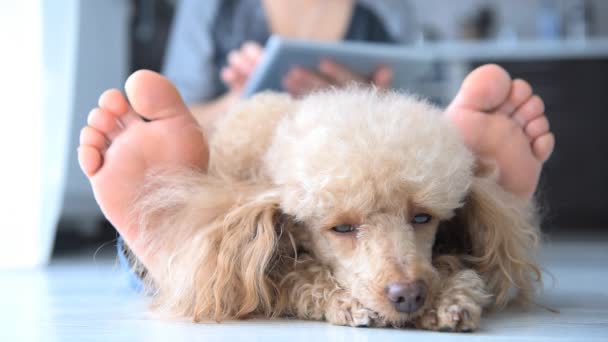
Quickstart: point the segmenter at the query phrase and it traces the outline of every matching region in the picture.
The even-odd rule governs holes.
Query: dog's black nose
[[[410,283],[390,283],[386,288],[386,294],[388,298],[398,312],[407,313],[412,313],[419,309],[425,303],[427,289],[425,284],[421,279]]]

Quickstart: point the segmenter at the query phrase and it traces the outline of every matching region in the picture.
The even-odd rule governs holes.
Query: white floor
[[[484,320],[481,330],[471,334],[438,333],[422,331],[339,327],[319,322],[291,321],[257,321],[199,324],[155,319],[146,313],[146,298],[131,291],[128,287],[123,273],[117,266],[109,250],[95,255],[91,252],[82,257],[58,258],[47,269],[24,271],[0,271],[0,341],[87,341],[91,340],[110,341],[118,340],[133,341],[240,341],[304,341],[309,342],[326,341],[430,341],[453,340],[470,341],[483,340],[518,341],[608,341],[608,229],[604,235],[559,236],[544,244],[542,263],[555,279],[547,277],[545,289],[538,302],[560,310],[559,315],[540,308],[526,312],[515,310],[490,315]]]

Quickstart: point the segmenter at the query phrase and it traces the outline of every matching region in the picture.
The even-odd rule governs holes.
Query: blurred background
[[[499,51],[492,57],[481,57],[461,62],[459,67],[469,70],[480,64],[492,62],[502,65],[515,77],[527,79],[546,103],[546,111],[557,139],[556,149],[543,174],[539,196],[544,216],[543,230],[590,230],[608,228],[608,142],[605,135],[608,120],[608,0],[464,0],[454,1],[432,0],[408,0],[408,18],[396,18],[387,24],[405,32],[404,45],[445,44],[446,48],[456,51],[465,44],[478,43],[485,48]],[[76,156],[79,132],[102,90],[113,87],[120,88],[130,72],[142,68],[160,70],[177,0],[119,0],[87,1],[67,0],[63,1],[44,1],[39,15],[44,18],[45,52],[55,65],[70,65],[56,77],[67,80],[63,89],[58,82],[52,89],[65,101],[60,108],[68,113],[63,133],[44,138],[43,145],[60,143],[65,152],[57,162],[65,163],[60,175],[42,172],[43,177],[59,178],[58,215],[50,218],[57,230],[52,252],[57,254],[103,244],[116,238],[116,233],[103,218],[95,202],[88,182],[79,169]],[[385,13],[390,18],[391,7],[397,1],[361,1],[379,13]],[[543,46],[551,41],[551,53],[527,56],[529,44]],[[459,77],[446,72],[433,81],[451,84],[460,83]],[[441,101],[454,94],[426,94]],[[511,51],[502,59],[500,51]]]

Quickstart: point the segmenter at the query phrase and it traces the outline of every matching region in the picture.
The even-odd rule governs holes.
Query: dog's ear
[[[482,275],[486,282],[489,290],[494,296],[494,302],[495,306],[501,307],[507,304],[511,298],[512,290],[517,290],[519,301],[527,302],[535,289],[536,283],[541,282],[541,272],[535,260],[539,238],[539,232],[537,220],[532,202],[524,200],[502,189],[492,177],[475,177],[464,206],[457,215],[456,219],[465,231],[467,250],[464,260]]]
[[[289,219],[279,211],[277,194],[270,188],[259,187],[255,189],[248,189],[248,194],[226,212],[225,216],[217,221],[212,233],[206,235],[204,244],[207,249],[199,259],[200,264],[195,275],[196,289],[200,294],[194,314],[195,319],[212,317],[217,320],[241,318],[254,314],[273,316],[280,314],[282,305],[278,285],[277,272],[282,266],[278,264],[283,256],[282,244],[279,240]]]
[[[200,174],[182,177],[177,181],[172,177],[171,184],[162,184],[160,193],[146,196],[144,203],[152,204],[156,208],[147,208],[142,211],[157,214],[148,215],[148,222],[154,223],[152,240],[162,242],[149,244],[164,254],[159,266],[161,270],[154,281],[156,288],[156,305],[170,314],[191,317],[198,321],[212,319],[217,321],[240,318],[256,314],[271,316],[280,315],[283,305],[278,287],[280,263],[289,252],[289,231],[284,231],[293,222],[279,210],[279,196],[270,184],[240,184],[232,180],[222,180]],[[166,203],[160,208],[158,202]]]

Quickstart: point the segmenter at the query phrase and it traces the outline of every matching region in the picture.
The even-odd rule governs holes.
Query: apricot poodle
[[[482,312],[487,307],[502,307],[512,300],[528,301],[542,277],[535,260],[538,233],[533,204],[504,191],[495,181],[497,176],[492,164],[479,165],[439,109],[411,95],[366,88],[351,87],[343,90],[326,90],[297,101],[284,94],[264,93],[239,104],[220,122],[210,143],[211,157],[207,173],[190,170],[152,175],[136,209],[152,251],[167,251],[159,275],[148,280],[154,291],[155,306],[162,312],[201,321],[283,316],[326,321],[339,325],[411,327],[435,330],[468,331],[478,329]]]

